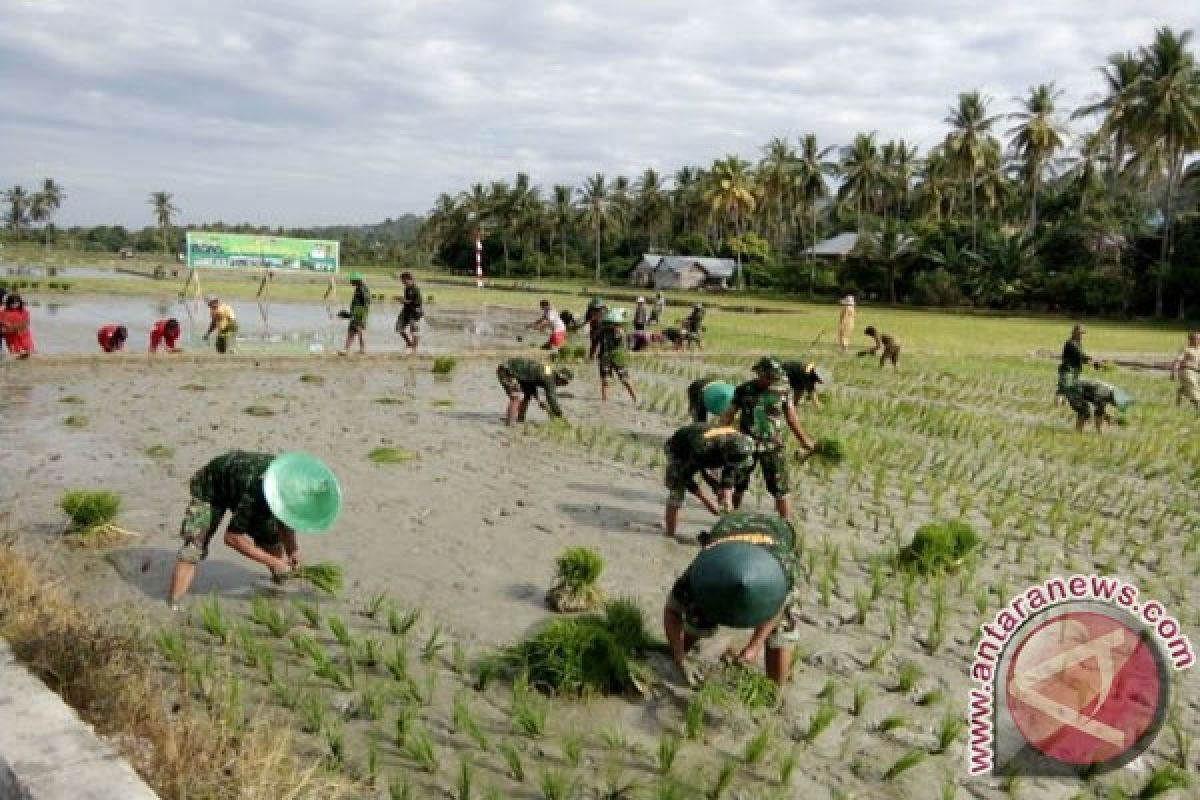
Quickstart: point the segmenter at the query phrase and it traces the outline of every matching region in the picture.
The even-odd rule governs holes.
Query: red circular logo
[[[1050,758],[1067,765],[1085,767],[1127,762],[1147,747],[1161,726],[1168,679],[1159,652],[1131,623],[1114,614],[1096,610],[1060,612],[1033,627],[1012,656],[1004,683],[1008,709],[1019,732],[1033,748]]]

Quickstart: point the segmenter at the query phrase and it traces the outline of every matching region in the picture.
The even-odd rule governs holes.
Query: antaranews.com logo
[[[990,622],[982,625],[970,676],[979,685],[969,691],[969,720],[968,773],[973,776],[1005,774],[1077,776],[1121,768],[1146,750],[1160,731],[1170,707],[1171,672],[1189,669],[1196,662],[1193,650],[1178,621],[1157,601],[1140,597],[1137,587],[1115,577],[1090,575],[1050,578],[1016,595]]]

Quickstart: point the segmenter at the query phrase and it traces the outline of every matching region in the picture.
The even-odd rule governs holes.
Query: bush
[[[638,689],[638,660],[655,644],[645,627],[644,617],[636,605],[626,599],[608,603],[604,613],[554,620],[527,639],[507,649],[502,655],[506,664],[527,675],[530,685],[546,693],[581,697],[597,694],[622,694]]]
[[[911,543],[899,552],[899,564],[904,570],[925,575],[941,572],[958,565],[981,541],[972,526],[962,521],[931,522],[918,529]]]
[[[107,491],[76,490],[68,492],[60,498],[59,506],[70,517],[71,523],[70,529],[76,532],[86,533],[113,522],[119,512],[121,503],[120,495]]]

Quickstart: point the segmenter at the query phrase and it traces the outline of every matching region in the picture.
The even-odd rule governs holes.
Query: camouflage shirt
[[[350,306],[352,312],[359,308],[366,310],[370,304],[370,293],[368,288],[363,282],[359,282],[355,287]]]
[[[505,362],[504,366],[516,379],[520,384],[524,392],[529,395],[536,395],[538,388],[543,389],[548,413],[554,416],[562,416],[562,411],[557,398],[557,384],[554,377],[554,369],[536,360],[520,358],[515,358]]]
[[[785,410],[793,404],[791,390],[786,380],[780,379],[763,388],[754,380],[745,382],[736,388],[731,406],[737,413],[739,430],[755,439],[757,449],[761,451],[772,451],[784,447],[782,428],[786,423]]]
[[[231,531],[253,535],[257,532],[265,531],[274,519],[266,500],[263,489],[263,475],[274,458],[271,454],[238,450],[231,450],[215,458],[193,475],[190,482],[191,497],[210,503],[215,509],[232,511],[234,516],[229,525]]]
[[[626,338],[624,329],[619,325],[607,323],[601,327],[600,334],[598,356],[602,364],[606,364],[615,367],[626,367],[628,360],[628,351],[626,345]]]

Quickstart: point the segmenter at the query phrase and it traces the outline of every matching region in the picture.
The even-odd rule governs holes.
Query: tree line
[[[738,260],[737,286],[793,292],[862,292],[895,302],[1004,308],[1056,308],[1120,314],[1184,314],[1196,300],[1200,269],[1200,166],[1190,160],[1200,149],[1200,75],[1191,46],[1193,33],[1162,27],[1149,44],[1110,56],[1100,68],[1103,96],[1079,109],[1063,109],[1055,82],[1034,86],[1005,114],[980,91],[961,92],[946,113],[944,139],[925,153],[902,139],[882,139],[877,132],[861,132],[846,146],[824,145],[812,134],[771,139],[755,163],[731,154],[704,166],[683,165],[669,177],[649,168],[634,178],[596,173],[577,185],[539,186],[525,173],[438,196],[420,231],[419,244],[432,265],[469,270],[477,235],[482,240],[489,271],[506,275],[589,275],[594,281],[623,280],[643,252],[726,256]],[[847,230],[859,234],[851,257],[834,263],[806,258],[806,250],[826,236]],[[1072,136],[1067,122],[1080,121],[1089,130]]]

